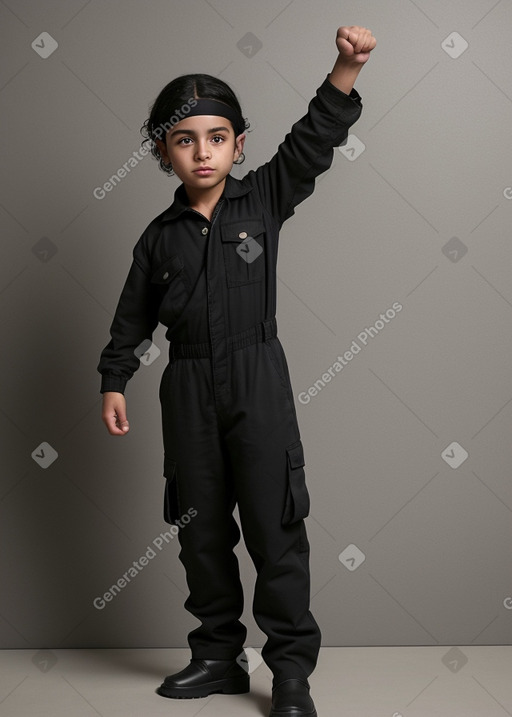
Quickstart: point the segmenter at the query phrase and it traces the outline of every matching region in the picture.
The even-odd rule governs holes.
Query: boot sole
[[[238,678],[232,678],[219,680],[206,683],[204,685],[198,686],[167,688],[163,685],[156,689],[156,693],[164,697],[178,699],[187,699],[200,698],[219,693],[226,694],[243,694],[249,692],[250,686],[248,677],[242,677]]]

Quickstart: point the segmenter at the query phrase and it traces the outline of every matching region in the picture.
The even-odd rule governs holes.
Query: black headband
[[[226,103],[211,99],[196,99],[192,101],[196,104],[189,103],[187,107],[191,110],[185,114],[187,117],[204,115],[221,116],[227,118],[232,124],[236,134],[243,132],[245,125],[242,115]]]

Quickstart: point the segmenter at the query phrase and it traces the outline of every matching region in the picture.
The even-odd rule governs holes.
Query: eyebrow
[[[180,129],[171,132],[171,137],[178,134],[182,134],[196,136],[197,134],[194,130]],[[216,133],[214,132],[224,131],[229,132],[229,128],[222,126],[213,128],[207,130],[207,134]]]

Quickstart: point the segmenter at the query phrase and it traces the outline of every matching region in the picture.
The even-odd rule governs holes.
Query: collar
[[[180,186],[176,189],[173,202],[168,209],[164,211],[161,217],[161,222],[171,221],[179,217],[184,212],[189,209],[189,204],[184,185],[180,183]],[[226,182],[223,193],[221,198],[231,199],[240,197],[250,192],[253,187],[244,184],[242,180],[237,180],[229,174],[226,177]]]

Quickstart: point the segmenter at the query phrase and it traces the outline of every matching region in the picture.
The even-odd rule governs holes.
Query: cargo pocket
[[[303,447],[301,441],[299,440],[287,448],[287,471],[288,483],[284,509],[282,519],[282,524],[287,525],[297,522],[306,517],[309,513],[310,503],[309,494],[306,485],[305,479]]]
[[[173,459],[164,458],[164,476],[166,480],[164,492],[164,521],[172,525],[176,523],[181,514],[179,502],[179,497],[178,493],[176,463]]]
[[[264,239],[265,228],[262,220],[257,218],[223,224],[221,231],[221,237],[227,282],[228,287],[236,287],[260,281],[265,277]]]

